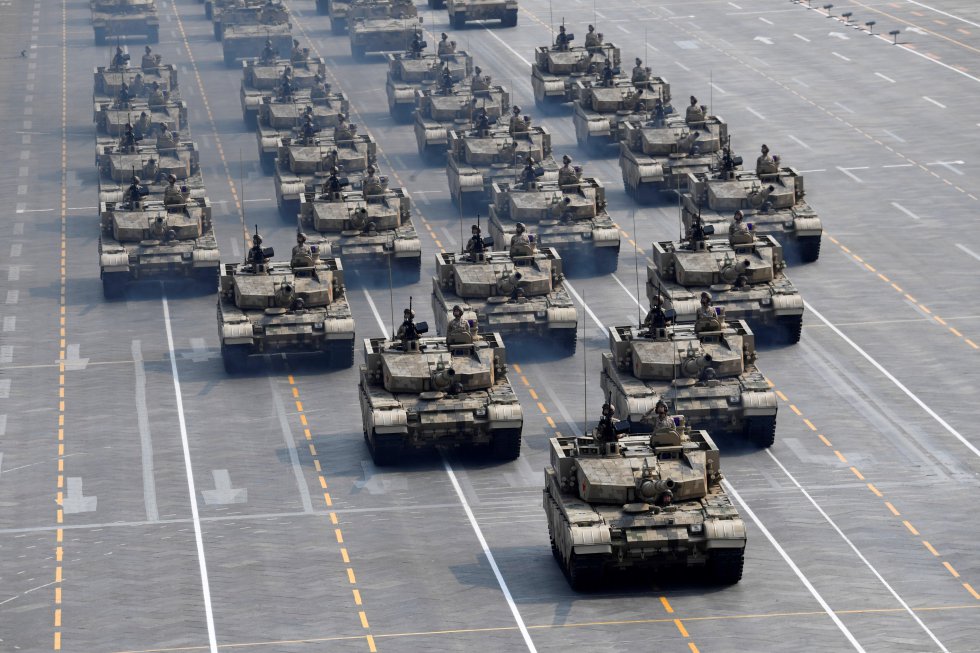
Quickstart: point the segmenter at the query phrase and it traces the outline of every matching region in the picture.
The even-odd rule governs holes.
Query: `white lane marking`
[[[882,168],[897,168],[914,167],[914,164],[910,164],[906,163],[908,164],[897,164],[883,165]]]
[[[7,416],[7,414],[0,415],[0,436],[4,436],[6,433]]]
[[[12,363],[13,361],[14,348],[10,345],[2,345],[0,348],[0,363]]]
[[[808,38],[802,35],[795,33],[794,32],[793,36],[805,42],[810,42],[812,41]]]
[[[938,101],[927,96],[922,96],[922,99],[927,101],[939,107],[944,109],[947,108],[944,104]]]
[[[810,146],[797,137],[793,135],[789,135],[789,138],[793,140],[803,147],[807,149],[811,149]]]
[[[940,416],[876,360],[872,357],[806,301],[803,301],[806,309],[833,331],[915,403],[921,408],[941,426],[963,444],[971,452],[980,458],[980,450]]]
[[[566,279],[564,283],[565,288],[567,288],[574,298],[583,308],[599,329],[604,336],[607,332],[607,329],[601,321]]]
[[[746,513],[810,593],[852,645],[856,651],[864,652],[865,650],[827,602],[766,527],[762,523],[729,481],[725,478],[722,482],[726,489],[741,506]]]
[[[941,161],[926,163],[927,166],[940,166],[945,168],[961,176],[965,174],[955,166],[963,165],[965,161],[958,160],[956,161]]]
[[[13,227],[13,235],[24,235],[24,223],[15,223]]]
[[[5,303],[9,305],[13,304],[17,304],[19,300],[19,290],[8,290],[6,294],[6,298]]]
[[[861,179],[852,173],[851,170],[862,169],[867,169],[867,167],[845,168],[838,166],[836,168],[843,173],[858,183],[864,183]]]
[[[875,72],[874,74],[878,77],[885,80],[886,81],[892,83],[896,83],[895,80],[879,72]]]
[[[692,71],[691,70],[690,68],[683,64],[677,61],[673,62],[679,67],[684,70],[688,72]],[[978,126],[980,126],[980,123],[978,123]]]
[[[842,60],[849,62],[851,61],[851,59],[835,51],[832,51],[832,54]]]
[[[805,88],[809,88],[809,85],[805,82],[793,76],[792,81],[801,86]]]
[[[191,509],[199,568],[201,579],[210,653],[218,653],[210,590],[197,498],[189,447],[189,440],[183,406],[182,397],[167,296],[164,287],[160,284],[163,291],[162,305],[165,322],[165,328],[176,400],[177,414]]]
[[[747,106],[746,105],[745,109],[757,117],[762,120],[766,119],[763,115],[751,107]]]
[[[630,298],[638,307],[643,308],[643,306],[638,299],[625,285],[618,277],[616,274],[611,274],[612,277],[619,285]],[[642,322],[642,315],[641,320]]]
[[[924,4],[915,0],[906,0],[907,2],[940,14],[953,19],[975,27],[980,28],[980,24],[970,21],[966,19]]]
[[[809,173],[824,172],[827,170],[825,169],[810,169],[806,170],[800,170],[797,172],[804,173]]]
[[[476,536],[481,547],[523,637],[529,653],[536,653],[536,649],[522,617],[505,580],[485,539],[478,522],[465,496],[454,471],[447,458],[443,456],[442,460],[444,469],[448,476],[460,503]],[[384,324],[369,293],[365,289],[364,292],[375,318],[383,334],[387,338],[388,334]]]
[[[727,92],[722,88],[716,84],[710,81],[709,85],[714,89],[720,93],[723,94],[727,94]]]
[[[905,214],[909,217],[915,220],[919,220],[920,216],[917,215],[897,202],[891,202],[891,205],[898,210]]]
[[[302,470],[298,456],[296,445],[286,412],[273,377],[270,375],[268,379],[273,399],[275,411],[277,415],[284,444],[287,450],[301,500],[304,513],[309,514],[314,512],[309,488]]]
[[[954,245],[959,249],[980,262],[980,255],[961,244],[958,243]]]
[[[948,649],[924,623],[917,614],[901,597],[831,518],[789,471],[776,457],[769,448],[764,450],[769,456],[826,521],[837,533],[893,597],[941,650],[948,653]]]
[[[17,186],[17,195],[26,195],[28,192],[28,185],[26,184],[22,184]]]
[[[146,394],[146,375],[140,340],[133,339],[131,346],[135,372],[135,395],[137,411],[137,418],[141,449],[143,492],[147,521],[152,522],[159,521],[159,514],[156,491],[153,458],[153,450]]]
[[[2,330],[5,332],[12,332],[16,330],[16,316],[4,316],[3,321]]]
[[[854,114],[855,112],[844,104],[835,101],[835,103],[834,104],[843,110],[849,113]]]
[[[536,649],[517,606],[490,550],[477,521],[457,479],[453,469],[447,459],[443,456],[443,465],[446,472],[481,546],[485,556],[488,561],[526,644],[528,651],[536,653]]]
[[[740,10],[743,8],[742,7],[733,2],[728,2],[729,5],[738,10]]]
[[[760,16],[759,19],[761,21],[769,25],[773,25],[775,24],[771,21],[765,18]]]
[[[616,25],[617,29],[618,29],[627,34],[630,34],[631,32],[621,25]]]
[[[10,265],[8,268],[8,281],[16,281],[20,279],[20,266]]]
[[[488,27],[484,25],[484,29],[496,39],[500,43],[508,50],[513,54],[519,59],[527,65],[529,66],[532,64],[527,59],[515,50],[505,41],[498,36],[495,32]]]
[[[10,395],[11,385],[11,379],[0,379],[0,399],[8,399]]]
[[[900,142],[905,143],[906,141],[902,138],[892,132],[888,130],[882,130],[882,131],[894,139]]]

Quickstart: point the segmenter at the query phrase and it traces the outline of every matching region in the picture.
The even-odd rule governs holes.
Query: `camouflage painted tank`
[[[204,10],[206,18],[214,22],[220,19],[221,14],[225,9],[243,5],[246,0],[204,0]],[[220,39],[220,37],[216,32],[216,38]]]
[[[652,264],[647,267],[647,296],[652,306],[661,301],[665,309],[674,309],[679,320],[691,322],[695,319],[702,291],[709,293],[715,306],[723,307],[728,318],[745,320],[757,335],[795,344],[800,338],[804,308],[802,296],[784,273],[785,264],[781,247],[771,235],[760,236],[747,229],[742,232],[714,237],[710,235],[689,237],[685,242],[663,241],[653,243]]]
[[[405,123],[411,121],[416,108],[416,92],[421,89],[434,86],[442,77],[444,69],[448,66],[450,78],[454,83],[464,82],[472,73],[472,58],[465,51],[457,51],[449,55],[426,54],[416,55],[409,52],[387,54],[388,70],[386,84],[386,92],[390,114],[395,121]]]
[[[217,285],[219,262],[219,252],[212,227],[210,202],[205,198],[192,198],[184,192],[180,198],[163,200],[138,195],[118,202],[100,202],[101,235],[99,242],[100,268],[104,294],[107,299],[116,299],[122,296],[128,282],[143,280],[173,281],[186,279],[201,283],[211,293]]]
[[[446,333],[453,316],[453,307],[458,304],[463,310],[463,318],[477,324],[481,331],[499,333],[513,343],[515,338],[536,338],[552,344],[564,354],[574,354],[577,336],[578,313],[563,285],[562,260],[553,248],[541,248],[524,255],[511,256],[508,252],[484,252],[479,255],[442,252],[436,255],[436,275],[433,279],[432,306],[438,332]]]
[[[491,458],[512,461],[520,455],[523,414],[517,397],[507,377],[506,351],[499,334],[475,335],[471,332],[458,332],[449,337],[426,337],[427,324],[414,324],[406,311],[406,320],[395,339],[375,338],[364,340],[365,364],[360,367],[359,393],[365,441],[376,465],[389,465],[398,462],[406,453],[427,448],[486,447]]]
[[[659,99],[661,109],[665,114],[670,112],[670,86],[663,78],[655,77],[641,83],[635,83],[624,77],[618,77],[608,86],[589,78],[577,81],[579,98],[574,105],[573,121],[579,146],[584,148],[594,155],[602,155],[612,151],[611,147],[616,146],[618,154],[618,144],[625,136],[624,122],[641,123],[652,118]]]
[[[94,87],[93,96],[95,106],[118,99],[122,84],[126,83],[129,92],[137,98],[146,98],[149,94],[152,86],[155,81],[160,90],[172,95],[178,93],[178,77],[176,67],[172,64],[163,64],[160,55],[148,54],[143,57],[142,66],[130,68],[128,58],[125,65],[98,66],[94,72]]]
[[[455,129],[464,129],[471,124],[475,111],[485,110],[489,120],[494,121],[498,120],[510,110],[510,97],[506,89],[499,85],[489,84],[487,88],[475,91],[468,85],[455,85],[450,93],[431,85],[416,91],[416,107],[414,128],[419,154],[427,162],[443,162],[448,148],[449,134]]]
[[[544,172],[542,180],[557,179],[558,166],[552,157],[551,134],[544,126],[535,126],[516,135],[511,133],[506,126],[495,126],[485,130],[466,129],[450,131],[449,136],[447,167],[447,174],[451,197],[455,205],[482,210],[491,199],[492,184],[498,181],[510,181],[523,169],[525,160],[530,156]]]
[[[95,43],[98,47],[106,44],[110,38],[126,37],[137,35],[146,37],[147,43],[156,44],[159,40],[159,19],[154,0],[93,0],[90,2]]]
[[[292,255],[290,262],[272,262],[272,248],[262,248],[260,240],[258,246],[254,245],[245,264],[224,264],[220,279],[217,317],[223,362],[227,373],[237,373],[245,370],[249,356],[278,353],[325,355],[333,367],[349,367],[353,365],[355,325],[347,299],[343,268],[339,259],[323,257],[314,250]],[[260,252],[260,262],[256,264],[256,246]]]
[[[803,176],[793,168],[774,165],[769,171],[752,172],[732,169],[726,170],[724,164],[721,173],[714,175],[706,173],[693,174],[689,177],[687,185],[689,192],[682,203],[684,224],[689,226],[700,209],[701,219],[719,229],[726,229],[736,210],[743,211],[745,223],[751,223],[755,234],[771,235],[781,243],[792,260],[812,262],[819,258],[822,234],[822,221],[810,205],[806,202]]]
[[[321,186],[334,166],[347,173],[363,174],[377,160],[377,144],[370,134],[357,134],[350,140],[339,143],[331,136],[324,136],[308,138],[295,134],[280,139],[276,161],[274,182],[278,208],[282,216],[294,221],[299,213],[301,197],[305,192],[312,192]]]
[[[622,123],[624,139],[620,142],[620,156],[619,160],[625,191],[633,198],[642,202],[653,201],[662,191],[685,191],[689,174],[707,173],[721,169],[722,149],[728,140],[727,125],[720,117],[708,116],[698,122],[688,122],[683,116],[671,114],[664,119],[652,119],[638,124],[631,122]]]
[[[356,18],[377,17],[384,17],[389,15],[392,4],[390,0],[316,0],[316,6],[318,14],[329,15],[331,23],[331,30],[333,34],[343,34],[347,31],[349,22]]]
[[[676,568],[700,571],[708,582],[727,586],[741,580],[747,536],[745,524],[723,487],[719,450],[706,430],[690,430],[683,416],[667,417],[655,431],[619,435],[616,422],[599,424],[590,437],[556,437],[550,439],[550,464],[544,469],[545,483],[543,499],[553,554],[574,590],[593,589],[614,574],[634,574]]]
[[[318,74],[321,80],[326,80],[326,66],[323,58],[307,58],[298,61],[278,58],[271,62],[264,62],[260,59],[248,59],[243,62],[243,79],[241,85],[240,97],[244,121],[252,128],[256,125],[260,105],[265,97],[273,98],[278,95],[285,69],[289,67],[291,83],[296,90],[297,94],[304,95],[317,84],[316,78]],[[331,102],[347,107],[348,103],[346,96],[343,92],[335,93],[326,89],[321,83],[320,87],[328,96]]]
[[[512,181],[501,181],[493,183],[489,211],[489,233],[498,247],[507,247],[516,231],[518,223],[523,223],[532,231],[537,245],[555,248],[573,268],[603,274],[616,271],[621,241],[620,233],[607,212],[603,185],[595,178],[578,176],[565,185],[559,185],[559,180],[538,180],[531,183]]]
[[[384,276],[386,283],[389,278],[400,283],[415,283],[420,277],[421,243],[411,219],[412,207],[411,199],[404,189],[387,187],[387,178],[379,177],[352,183],[346,176],[327,177],[318,193],[303,193],[299,214],[300,228],[307,231],[308,241],[330,255],[343,258],[348,267],[356,268],[361,274]]]
[[[777,407],[775,394],[755,364],[756,351],[754,334],[744,321],[725,322],[723,318],[704,324],[669,325],[665,327],[649,322],[643,327],[618,326],[610,328],[610,352],[602,355],[601,388],[619,415],[629,419],[634,429],[647,428],[657,402],[663,400],[672,412],[684,414],[693,428],[704,428],[717,435],[721,433],[739,435],[767,447],[774,443]]]
[[[101,151],[107,146],[114,146],[127,131],[127,124],[132,125],[135,133],[148,137],[155,135],[164,127],[171,132],[179,133],[188,128],[187,106],[183,100],[168,98],[164,103],[151,106],[144,100],[134,100],[124,103],[116,102],[101,102],[95,106],[94,119],[96,126],[97,151]]]
[[[483,21],[490,20],[499,20],[502,27],[516,27],[518,20],[518,0],[445,0],[445,6],[448,11],[450,26],[457,30],[465,28],[466,22],[477,20]]]
[[[333,130],[340,122],[342,115],[346,116],[349,106],[346,96],[342,94],[313,99],[309,95],[299,93],[286,97],[264,97],[258,109],[256,136],[261,166],[267,174],[273,174],[281,138],[292,136],[294,132],[305,125],[307,114],[312,116],[314,126],[320,130]]]
[[[598,47],[589,48],[574,46],[563,48],[556,46],[541,46],[536,49],[531,71],[531,81],[537,107],[546,112],[578,99],[578,89],[577,82],[583,79],[594,79],[608,60],[615,69],[620,66],[620,49],[611,43],[604,43]]]
[[[260,57],[268,41],[272,42],[273,49],[279,52],[289,52],[292,46],[291,25],[285,5],[269,3],[262,6],[257,12],[249,14],[250,8],[234,9],[236,17],[241,10],[243,19],[233,24],[228,23],[232,12],[227,11],[222,14],[221,37],[224,63],[228,67],[235,67],[238,60]],[[218,26],[215,30],[217,36]]]
[[[99,202],[120,201],[133,176],[139,176],[145,183],[162,185],[167,176],[173,174],[181,184],[189,188],[193,197],[204,197],[204,183],[200,172],[199,155],[195,143],[190,141],[180,141],[173,147],[158,148],[152,141],[146,145],[141,145],[134,148],[121,145],[107,146],[97,155],[97,163],[99,170]]]
[[[213,32],[215,40],[222,40],[225,26],[242,23],[249,23],[258,21],[258,13],[264,3],[264,0],[205,0],[205,16],[212,21]]]
[[[352,57],[356,60],[363,60],[368,53],[402,52],[409,50],[411,43],[422,24],[416,14],[411,12],[395,12],[393,7],[393,11],[389,16],[366,18],[355,18],[351,20],[348,32]]]

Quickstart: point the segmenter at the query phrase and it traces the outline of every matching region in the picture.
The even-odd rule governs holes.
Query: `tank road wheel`
[[[744,563],[744,550],[718,549],[711,552],[706,568],[707,580],[713,584],[726,585],[731,585],[739,582],[742,576]]]
[[[821,236],[805,236],[798,238],[798,246],[800,261],[807,263],[814,262],[819,259],[821,244]]]
[[[566,575],[573,590],[581,592],[593,589],[597,584],[601,576],[601,565],[587,556],[579,556],[572,552],[567,563],[566,570]]]
[[[604,247],[598,249],[594,257],[596,270],[597,274],[607,274],[614,273],[618,267],[619,247]]]
[[[106,45],[107,31],[105,27],[94,27],[94,38],[96,46],[102,46]]]
[[[316,13],[319,15],[328,15],[329,11],[328,4],[327,0],[316,0]]]
[[[578,333],[576,328],[565,328],[563,329],[557,329],[552,332],[554,339],[564,354],[570,356],[574,355],[577,347],[577,335]]]
[[[346,18],[336,17],[331,17],[331,32],[336,35],[341,35],[345,33],[347,28]]]
[[[218,267],[194,270],[192,274],[193,281],[199,285],[203,293],[210,294],[216,292],[218,287],[219,271]]]
[[[352,367],[354,363],[355,348],[354,339],[349,340],[337,341],[332,341],[327,349],[329,366],[336,369],[346,369]]]
[[[520,429],[500,429],[492,432],[490,447],[490,454],[495,460],[506,461],[514,460],[519,457],[521,448],[521,433]]]
[[[549,538],[551,550],[553,557],[561,564],[561,555],[557,545],[555,539],[552,527],[549,522]]]
[[[104,298],[108,300],[116,300],[121,299],[124,295],[129,274],[122,272],[103,272],[102,277]]]
[[[226,373],[231,374],[239,374],[246,371],[249,354],[249,345],[231,345],[221,344],[221,355]]]
[[[146,35],[147,43],[152,44],[157,44],[159,41],[159,26],[156,25],[147,27],[147,33]]]
[[[774,444],[776,427],[776,415],[771,416],[766,416],[748,417],[745,422],[743,434],[746,438],[751,440],[766,448],[770,447]]]
[[[421,257],[406,258],[394,259],[394,263],[392,272],[395,278],[399,283],[408,284],[416,283],[420,280],[421,274]]]
[[[508,11],[504,17],[501,22],[502,27],[513,27],[517,26],[518,20],[518,13],[517,9],[512,11]]]
[[[365,439],[374,464],[379,467],[389,466],[397,463],[404,448],[401,437],[397,434],[378,434],[372,431],[371,435],[365,434]]]
[[[357,61],[364,61],[366,57],[366,50],[364,46],[362,46],[351,44],[351,50],[352,58]]]
[[[466,21],[466,16],[465,12],[458,12],[450,17],[450,24],[453,29],[464,29]]]
[[[781,340],[789,344],[794,344],[799,342],[801,337],[802,323],[802,315],[794,315],[792,316],[785,316],[778,318],[777,322],[779,331],[779,336]]]

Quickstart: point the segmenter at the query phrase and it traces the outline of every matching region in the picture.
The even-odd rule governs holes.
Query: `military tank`
[[[603,155],[611,151],[611,147],[615,145],[617,154],[619,143],[624,137],[624,122],[639,123],[652,118],[659,101],[659,109],[665,116],[671,112],[669,83],[658,76],[638,84],[625,77],[617,77],[609,84],[598,83],[590,78],[577,80],[579,98],[574,104],[573,120],[578,144],[594,155]]]
[[[307,116],[311,116],[314,127],[319,130],[336,128],[349,109],[349,104],[345,95],[324,97],[315,100],[307,95],[296,94],[286,97],[264,97],[258,108],[256,134],[260,163],[267,175],[275,173],[275,160],[278,155],[280,140],[283,136],[290,136],[305,125]]]
[[[685,414],[693,428],[704,428],[714,434],[739,435],[766,447],[774,443],[777,407],[776,396],[764,376],[755,365],[756,351],[754,334],[743,320],[726,322],[721,308],[719,317],[690,324],[664,324],[648,317],[643,327],[619,326],[610,328],[610,351],[602,356],[601,388],[618,414],[628,418],[634,430],[648,429],[657,401],[664,401],[673,412]]]
[[[348,30],[352,57],[356,60],[364,60],[368,53],[402,52],[408,50],[417,32],[421,30],[422,22],[416,12],[413,4],[400,5],[400,9],[393,6],[387,16],[360,18],[352,18]]]
[[[410,197],[403,188],[389,187],[387,177],[369,174],[359,181],[352,181],[335,173],[326,178],[318,192],[306,192],[301,196],[299,215],[300,228],[306,230],[309,242],[330,255],[342,258],[348,266],[357,269],[360,274],[384,276],[400,283],[415,283],[420,277],[421,243],[411,219],[412,205]]]
[[[128,282],[142,280],[192,280],[200,283],[212,293],[218,280],[219,252],[212,226],[210,202],[205,198],[193,198],[185,191],[175,198],[147,198],[138,188],[122,201],[100,201],[101,233],[99,243],[100,270],[105,299],[120,299]]]
[[[760,170],[757,163],[757,172],[736,170],[732,163],[742,160],[726,150],[720,174],[698,173],[689,175],[687,186],[689,193],[684,196],[682,206],[684,224],[690,226],[698,215],[707,224],[720,228],[726,228],[735,211],[742,211],[747,223],[751,223],[755,234],[772,236],[778,240],[792,258],[804,262],[813,262],[819,258],[822,235],[822,221],[811,206],[806,202],[803,176],[794,168],[781,166],[770,160],[771,168],[766,171]]]
[[[153,142],[144,146],[128,147],[120,144],[105,147],[97,156],[97,163],[99,171],[99,202],[120,201],[123,193],[134,175],[139,176],[150,185],[162,183],[168,175],[172,175],[191,190],[194,197],[204,197],[204,186],[200,171],[199,154],[195,143],[191,141],[179,141],[172,147],[158,148]]]
[[[213,22],[220,19],[221,13],[227,8],[232,7],[241,6],[245,0],[204,0],[204,10],[206,18]]]
[[[295,134],[280,139],[275,165],[275,174],[274,178],[277,203],[281,216],[295,221],[300,209],[300,199],[303,193],[315,191],[323,182],[332,168],[336,167],[348,173],[363,173],[377,160],[377,144],[370,134],[355,134],[348,140],[339,143],[332,136],[310,137]]]
[[[727,124],[719,117],[709,115],[694,123],[679,115],[669,114],[663,119],[652,119],[642,123],[624,122],[619,161],[626,193],[639,202],[651,202],[665,191],[684,192],[690,174],[706,174],[721,169],[723,149],[728,140]]]
[[[518,20],[518,0],[446,0],[444,4],[448,12],[450,26],[456,29],[463,29],[468,21],[487,21],[499,20],[502,27],[516,27]]]
[[[205,0],[205,16],[211,21],[215,40],[222,40],[225,26],[246,22],[257,22],[258,14],[265,0]]]
[[[545,468],[543,504],[547,519],[552,552],[573,589],[579,591],[593,589],[616,574],[634,574],[675,568],[699,571],[709,583],[728,585],[740,582],[747,539],[746,526],[723,486],[719,450],[706,430],[691,430],[682,415],[664,418],[657,428],[637,433],[619,433],[618,424],[605,416],[590,436],[550,438],[550,464]]]
[[[472,73],[472,58],[465,51],[457,51],[450,54],[439,55],[435,54],[387,53],[388,70],[386,84],[386,92],[390,114],[395,121],[405,123],[411,121],[416,108],[416,92],[421,89],[432,86],[442,78],[444,70],[448,67],[449,77],[453,83],[459,83],[467,79]]]
[[[411,312],[406,310],[406,319],[395,338],[372,338],[364,340],[365,364],[360,366],[359,394],[365,441],[376,465],[396,464],[406,453],[429,448],[485,447],[492,459],[513,460],[520,455],[523,414],[517,397],[507,377],[506,349],[498,333],[475,334],[469,329],[462,329],[446,337],[424,336],[428,329],[424,322],[414,323]]]
[[[541,182],[557,178],[558,166],[552,156],[551,135],[547,128],[540,126],[529,127],[524,131],[513,135],[506,126],[495,126],[488,129],[475,129],[453,130],[449,133],[447,175],[452,200],[459,207],[481,209],[491,200],[492,185],[496,181],[510,181],[521,171],[527,158],[531,157],[542,171]]]
[[[734,231],[726,237],[713,238],[714,226],[702,224],[697,217],[688,238],[685,242],[666,241],[654,242],[652,250],[652,264],[647,267],[647,296],[652,306],[661,301],[664,308],[673,309],[680,320],[695,320],[702,292],[709,293],[715,306],[723,307],[728,317],[745,320],[757,335],[795,344],[800,339],[804,307],[802,296],[784,273],[785,263],[781,246],[771,235],[758,235],[747,225],[744,230]]]
[[[242,18],[241,22],[228,23],[231,13],[227,11],[222,14],[223,21],[220,28],[224,63],[229,68],[237,66],[237,60],[260,57],[268,41],[272,41],[272,49],[281,52],[289,52],[292,46],[291,25],[286,7],[281,3],[269,3],[261,6],[257,12],[248,13],[253,9],[249,7],[234,10],[237,16],[240,10]],[[219,29],[215,26],[216,36]]]
[[[99,46],[106,45],[109,38],[138,35],[145,36],[148,43],[154,44],[159,42],[159,19],[154,0],[94,0],[90,2],[95,44]]]
[[[486,88],[474,91],[471,86],[461,85],[454,86],[451,90],[434,88],[429,86],[416,91],[416,107],[414,128],[418,150],[421,158],[427,162],[443,162],[447,151],[450,131],[470,125],[476,112],[485,111],[489,121],[498,121],[510,108],[510,99],[508,91],[502,86],[488,83]]]
[[[119,96],[123,84],[127,85],[127,90],[137,98],[147,97],[155,81],[160,90],[172,95],[178,93],[178,77],[176,67],[172,64],[163,64],[160,55],[147,52],[143,58],[142,65],[138,67],[129,67],[129,55],[125,55],[125,65],[97,66],[94,71],[94,85],[93,96],[95,105],[114,102]]]
[[[383,17],[388,15],[391,4],[389,0],[316,0],[317,12],[322,15],[329,15],[332,33],[337,35],[344,34],[348,28],[348,23],[356,17]]]
[[[290,262],[271,261],[274,254],[273,248],[265,248],[253,238],[253,246],[244,264],[224,264],[220,279],[217,317],[222,357],[226,372],[233,374],[245,371],[249,356],[276,353],[325,355],[332,367],[349,367],[353,365],[355,325],[347,299],[343,268],[339,259],[321,256],[313,247],[297,252],[295,247]]]
[[[578,99],[578,81],[587,78],[594,78],[603,68],[608,60],[614,69],[618,69],[620,62],[620,49],[611,43],[604,43],[600,46],[589,48],[577,46],[539,46],[535,52],[535,57],[531,67],[531,81],[537,107],[544,112],[550,112]]]
[[[438,333],[446,333],[453,318],[453,309],[457,304],[463,311],[463,318],[475,324],[484,332],[498,332],[509,340],[534,338],[552,343],[568,355],[574,354],[576,348],[578,313],[563,285],[562,260],[553,248],[528,249],[511,256],[510,252],[494,251],[458,254],[443,251],[436,255],[436,274],[433,278],[432,306]]]
[[[164,127],[169,131],[178,133],[188,127],[187,105],[184,101],[170,97],[162,104],[152,106],[145,100],[133,100],[125,103],[115,102],[99,102],[94,108],[94,121],[96,125],[97,150],[101,151],[103,147],[116,144],[120,138],[126,134],[127,125],[132,125],[136,133],[144,137],[154,135]]]
[[[334,92],[323,86],[322,80],[326,80],[326,65],[321,57],[308,58],[293,60],[276,58],[272,61],[264,61],[260,59],[247,59],[242,62],[243,72],[240,95],[244,123],[252,127],[256,126],[259,109],[264,97],[274,97],[279,94],[284,72],[289,67],[291,84],[298,94],[304,94],[317,85],[327,97],[330,103],[339,105],[345,113],[349,110],[349,103],[344,92]],[[321,81],[317,81],[317,75]]]

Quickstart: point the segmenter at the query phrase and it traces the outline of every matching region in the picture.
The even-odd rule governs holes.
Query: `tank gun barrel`
[[[672,490],[675,485],[674,480],[669,479],[643,479],[638,485],[639,494],[645,500],[655,500],[658,496],[664,492]]]

